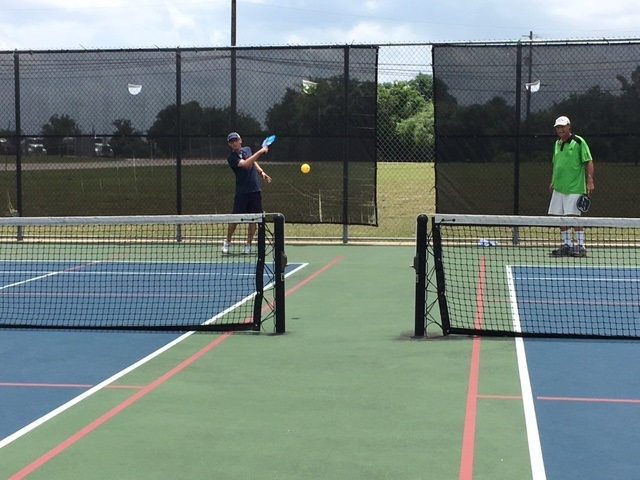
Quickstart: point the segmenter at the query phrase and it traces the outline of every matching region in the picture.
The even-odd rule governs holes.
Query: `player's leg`
[[[237,224],[229,224],[228,227],[226,237],[223,241],[222,252],[224,254],[228,254],[231,242],[231,240],[237,226]]]
[[[248,229],[247,242],[244,248],[244,253],[247,254],[251,253],[251,247],[254,236],[257,228],[256,229],[256,224],[252,223],[248,225]]]
[[[568,256],[571,252],[572,244],[570,234],[570,230],[566,227],[560,227],[561,244],[559,248],[551,251],[552,256]],[[564,208],[563,195],[558,192],[553,190],[549,206],[548,213],[549,215],[564,216]]]
[[[263,211],[261,196],[261,191],[249,193],[248,198],[247,209],[246,213],[262,213]],[[247,240],[246,244],[244,248],[244,253],[247,254],[251,253],[251,247],[255,233],[257,229],[257,224],[248,224]]]
[[[234,202],[232,212],[234,214],[242,213],[246,213],[247,203],[247,195],[236,195],[234,198]],[[238,225],[233,223],[228,225],[227,233],[225,241],[223,239],[222,253],[225,254],[229,253],[232,238],[235,231]]]
[[[584,236],[584,231],[583,227],[574,227],[574,231],[576,240],[576,244],[573,248],[571,252],[571,256],[578,257],[586,257],[586,248]]]
[[[586,255],[585,239],[584,234],[583,227],[579,226],[575,226],[573,229],[575,242],[574,243],[569,254],[573,257],[585,257]],[[582,214],[577,205],[580,194],[569,194],[563,196],[563,202],[564,214],[567,216],[573,216],[578,217]]]

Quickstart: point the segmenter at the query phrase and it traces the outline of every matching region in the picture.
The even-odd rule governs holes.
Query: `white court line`
[[[16,440],[82,401],[106,387],[112,383],[183,341],[194,333],[194,331],[189,331],[148,355],[142,359],[117,373],[55,409],[8,436],[0,440],[0,449]],[[307,266],[309,263],[304,263],[292,271],[285,274],[285,278],[294,273]],[[215,321],[223,314],[218,314],[207,322]],[[239,303],[245,302],[247,298]],[[55,272],[48,275],[52,275],[58,272]]]
[[[176,339],[135,363],[103,381],[69,401],[36,420],[12,434],[0,440],[0,449],[26,434],[85,399],[127,374],[179,343],[195,332],[191,331],[182,335]]]
[[[523,338],[521,337],[516,337],[515,342],[525,419],[533,480],[546,480],[546,475],[534,403]],[[515,285],[511,266],[507,265],[506,270],[509,293],[513,324],[515,332],[521,333],[521,325],[515,289]]]
[[[1,290],[21,285],[34,281],[38,280],[59,274],[61,272],[52,272],[31,278],[21,281],[6,285],[0,286],[0,290]]]
[[[217,322],[221,318],[234,309],[254,298],[258,293],[254,293],[246,297],[230,307],[212,317],[204,322],[205,325],[209,325]],[[304,263],[299,265],[298,267],[289,272],[285,274],[285,278],[295,273],[308,265],[308,263]],[[269,289],[274,287],[274,282],[270,282],[263,288],[265,291]]]

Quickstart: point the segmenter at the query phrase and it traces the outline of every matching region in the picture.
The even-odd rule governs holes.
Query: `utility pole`
[[[237,23],[236,14],[236,0],[231,0],[231,41],[230,64],[230,71],[231,75],[230,82],[230,126],[231,130],[236,131],[237,129],[237,114],[236,116],[237,106],[236,85],[237,81],[236,74],[237,70],[236,61],[236,27]]]
[[[237,23],[236,14],[236,9],[237,5],[236,4],[236,0],[231,0],[231,41],[230,45],[233,47],[236,46],[236,27]]]

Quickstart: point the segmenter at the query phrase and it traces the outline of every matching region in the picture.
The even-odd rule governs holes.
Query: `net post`
[[[425,316],[426,310],[426,285],[427,239],[427,229],[428,217],[424,214],[419,214],[416,220],[416,250],[413,262],[413,267],[415,271],[415,280],[414,337],[424,337],[426,333],[426,320]]]
[[[275,326],[275,334],[282,334],[286,332],[285,319],[285,270],[287,263],[287,259],[284,249],[284,227],[285,219],[282,214],[275,214],[274,219],[274,280]]]
[[[266,250],[266,231],[265,224],[266,220],[263,216],[262,221],[257,224],[257,260],[255,281],[256,285],[256,294],[254,302],[253,321],[251,322],[255,331],[259,331],[260,329],[262,318],[262,304],[264,297],[264,277]]]
[[[442,241],[440,228],[440,224],[433,217],[432,222],[432,227],[431,238],[433,250],[434,266],[435,275],[436,279],[437,295],[440,312],[443,335],[447,335],[450,334],[450,322],[445,293],[445,279],[444,268],[442,260]]]

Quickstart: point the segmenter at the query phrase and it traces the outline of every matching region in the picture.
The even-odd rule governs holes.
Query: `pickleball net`
[[[445,334],[499,335],[545,337],[640,338],[640,218],[609,218],[455,215],[438,214],[431,219],[430,226],[425,214],[418,217],[414,266],[416,273],[415,336],[424,336],[429,324],[437,324]],[[562,244],[560,227],[569,229],[574,245],[576,241],[573,227],[583,227],[586,256],[572,256],[572,249],[554,253]]]
[[[284,333],[284,269],[286,265],[284,250],[284,219],[282,215],[248,214],[244,215],[192,215],[77,217],[28,217],[0,218],[0,328],[106,329],[111,330],[208,331],[269,330],[272,319],[275,333]],[[223,240],[231,223],[238,225],[228,254],[222,252]],[[249,225],[255,225],[256,231],[251,252],[245,254],[244,247]]]

